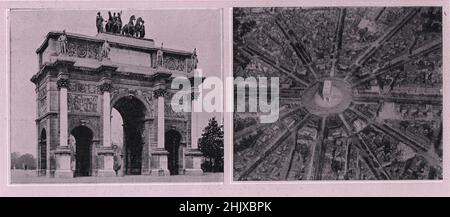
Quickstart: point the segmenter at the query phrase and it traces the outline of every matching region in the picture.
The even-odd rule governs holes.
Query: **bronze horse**
[[[119,33],[120,35],[122,27],[122,22],[121,17],[122,11],[119,13],[117,13],[117,16],[113,26],[113,33]]]
[[[105,26],[105,28],[106,32],[113,32],[114,19],[110,11],[108,11],[108,13],[109,17],[107,22]]]
[[[140,17],[138,17],[137,21],[136,19],[135,30],[135,35],[133,36],[140,38],[144,38],[145,34],[145,30],[144,25],[143,26],[144,20]]]
[[[134,15],[132,15],[129,20],[128,24],[125,24],[122,29],[122,35],[133,36],[135,35],[135,27],[133,23],[136,19]]]

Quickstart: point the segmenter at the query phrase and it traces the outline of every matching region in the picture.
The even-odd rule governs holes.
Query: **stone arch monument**
[[[122,115],[124,131],[123,159],[124,174],[142,175],[201,174],[202,156],[198,149],[196,140],[191,137],[192,129],[196,130],[197,124],[191,113],[175,113],[170,106],[170,100],[175,91],[170,89],[172,79],[176,76],[185,76],[192,79],[194,68],[192,64],[192,52],[157,47],[152,39],[141,39],[106,33],[98,33],[95,37],[71,33],[53,31],[48,33],[45,40],[37,50],[39,70],[30,80],[36,85],[37,115],[36,122],[37,136],[38,175],[54,177],[93,176],[114,176],[114,151],[111,144],[111,111],[113,107]],[[171,144],[165,144],[166,133],[179,136],[179,138],[170,140]],[[157,52],[164,55],[163,62],[157,65]],[[68,142],[70,135],[79,140],[73,145]],[[167,147],[173,147],[169,151]]]

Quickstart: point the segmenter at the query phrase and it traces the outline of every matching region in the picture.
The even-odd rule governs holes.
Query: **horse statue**
[[[139,38],[141,38],[141,39],[145,37],[145,31],[144,20],[142,20],[140,28],[138,31],[139,31]]]
[[[106,33],[107,32],[113,32],[114,19],[111,13],[111,11],[108,11],[108,13],[109,17],[107,22],[105,26]]]
[[[136,19],[135,30],[135,34],[134,36],[138,38],[144,38],[145,34],[145,28],[143,24],[144,24],[144,20],[140,17],[138,17],[137,21]]]
[[[132,15],[129,20],[128,24],[125,24],[122,29],[122,35],[133,36],[134,36],[135,32],[135,27],[133,23],[136,19],[134,15]]]
[[[119,13],[117,13],[117,18],[113,26],[113,33],[117,33],[120,34],[121,32],[122,26],[122,22],[121,17],[122,11]]]

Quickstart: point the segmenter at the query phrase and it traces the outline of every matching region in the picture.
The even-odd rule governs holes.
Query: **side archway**
[[[181,144],[182,136],[180,132],[176,130],[172,129],[168,130],[165,134],[165,149],[169,152],[168,157],[168,169],[170,173],[170,175],[177,175],[179,174],[179,170],[183,167],[182,162],[182,152],[182,148]]]
[[[75,176],[92,176],[92,163],[93,135],[93,131],[89,128],[85,126],[78,126],[71,130],[71,134],[75,139],[75,145],[72,150],[74,154],[75,162],[74,168],[75,172]]]

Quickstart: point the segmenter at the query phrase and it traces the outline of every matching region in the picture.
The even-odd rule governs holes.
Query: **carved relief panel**
[[[99,94],[99,92],[98,87],[94,84],[89,84],[83,83],[76,81],[71,80],[68,87],[68,91],[73,92],[83,93],[90,94]]]
[[[100,57],[100,44],[94,43],[89,43],[85,41],[77,40],[78,39],[69,38],[67,44],[67,56],[83,58],[99,59]]]
[[[93,84],[89,84],[83,83],[76,81],[70,81],[68,88],[68,110],[71,112],[86,112],[95,113],[99,111],[99,95],[98,97],[99,91],[97,85]]]
[[[47,112],[48,110],[47,92],[46,86],[42,86],[38,91],[38,115],[41,116]]]
[[[193,71],[194,67],[193,69],[193,60],[190,58],[188,58],[187,60],[186,58],[187,70],[188,73]]]
[[[168,70],[185,71],[186,69],[186,65],[185,58],[180,56],[170,55],[166,55],[168,54],[164,55],[164,64],[165,68],[170,69]]]
[[[186,112],[175,112],[172,107],[171,105],[171,101],[174,94],[173,92],[167,91],[167,93],[165,103],[165,117],[174,118],[180,118],[184,119],[188,117]],[[189,103],[187,102],[183,102],[182,100],[178,103],[182,104],[183,103]]]
[[[98,112],[98,96],[92,95],[87,95],[71,93],[68,93],[68,110],[71,112]]]

